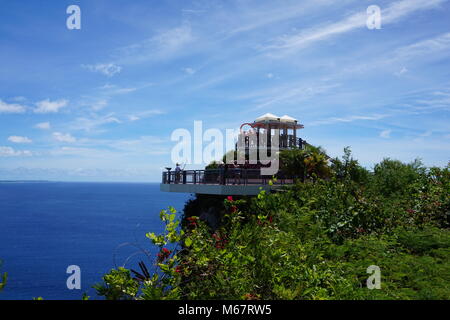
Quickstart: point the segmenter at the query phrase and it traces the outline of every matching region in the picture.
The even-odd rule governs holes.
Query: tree
[[[386,158],[374,167],[374,185],[377,191],[385,196],[389,196],[398,193],[403,194],[408,192],[408,187],[418,180],[421,176],[425,174],[425,170],[420,159],[408,164],[405,164],[397,160],[393,160]]]
[[[294,149],[281,151],[280,156],[281,170],[287,175],[299,179],[303,182],[307,179],[315,180],[318,178],[327,178],[330,174],[330,169],[325,151],[320,147],[316,147],[308,144],[305,149]]]
[[[370,174],[368,170],[362,167],[352,156],[350,147],[344,147],[344,154],[342,160],[337,157],[331,160],[331,169],[335,177],[340,180],[350,180],[356,182],[360,184],[368,182]]]

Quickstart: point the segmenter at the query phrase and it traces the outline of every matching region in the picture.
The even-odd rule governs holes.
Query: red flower
[[[231,213],[235,213],[237,211],[237,207],[233,205],[231,208]]]
[[[248,293],[244,295],[244,299],[247,300],[257,300],[258,298],[258,296],[254,294]]]
[[[185,219],[188,221],[189,221],[189,225],[195,227],[197,226],[197,217],[189,217]]]
[[[180,273],[181,273],[182,269],[181,270],[181,266],[176,266],[174,270],[175,272]]]
[[[164,248],[157,254],[158,260],[158,262],[161,262],[167,259],[170,255],[172,251],[167,249],[168,248]]]
[[[227,199],[228,201],[232,202],[233,201],[233,197],[232,196],[228,196]]]

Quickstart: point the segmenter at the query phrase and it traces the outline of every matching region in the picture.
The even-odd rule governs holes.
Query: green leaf
[[[189,237],[188,236],[185,240],[185,243],[186,247],[190,247],[192,244],[192,239]]]

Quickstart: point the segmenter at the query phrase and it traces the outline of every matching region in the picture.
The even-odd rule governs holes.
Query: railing
[[[260,169],[246,169],[234,168],[232,169],[218,169],[196,170],[183,170],[178,172],[172,171],[163,172],[162,177],[162,184],[197,184],[220,185],[267,185],[271,179],[272,183],[278,185],[289,184],[293,184],[293,179],[285,176],[279,172],[276,176],[276,180],[272,178],[272,176],[262,176]]]
[[[304,149],[305,145],[306,145],[306,141],[293,135],[279,134],[279,149],[290,149],[295,148]],[[256,136],[252,138],[249,136],[240,136],[241,141],[243,141],[245,148],[257,148],[257,143]],[[265,137],[259,140],[259,147],[266,147],[267,143]],[[276,143],[272,135],[271,140],[271,145],[274,145]]]

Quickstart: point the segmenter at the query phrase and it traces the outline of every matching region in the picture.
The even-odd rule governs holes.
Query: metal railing
[[[162,184],[198,184],[221,185],[267,185],[271,179],[272,183],[278,185],[289,184],[293,184],[293,179],[285,176],[279,172],[274,180],[272,176],[263,176],[260,169],[251,169],[231,168],[229,169],[218,169],[196,170],[182,170],[178,172],[172,171],[167,171],[162,173]]]
[[[306,145],[306,141],[293,135],[288,135],[280,134],[278,142],[280,149],[290,149],[295,148],[304,149]],[[251,148],[257,148],[257,146],[262,147],[267,147],[267,143],[265,138],[261,139],[258,145],[255,136],[252,140],[249,136],[242,136],[241,134],[240,138],[242,142],[246,149]],[[270,141],[271,145],[275,145],[275,141],[272,136]]]

